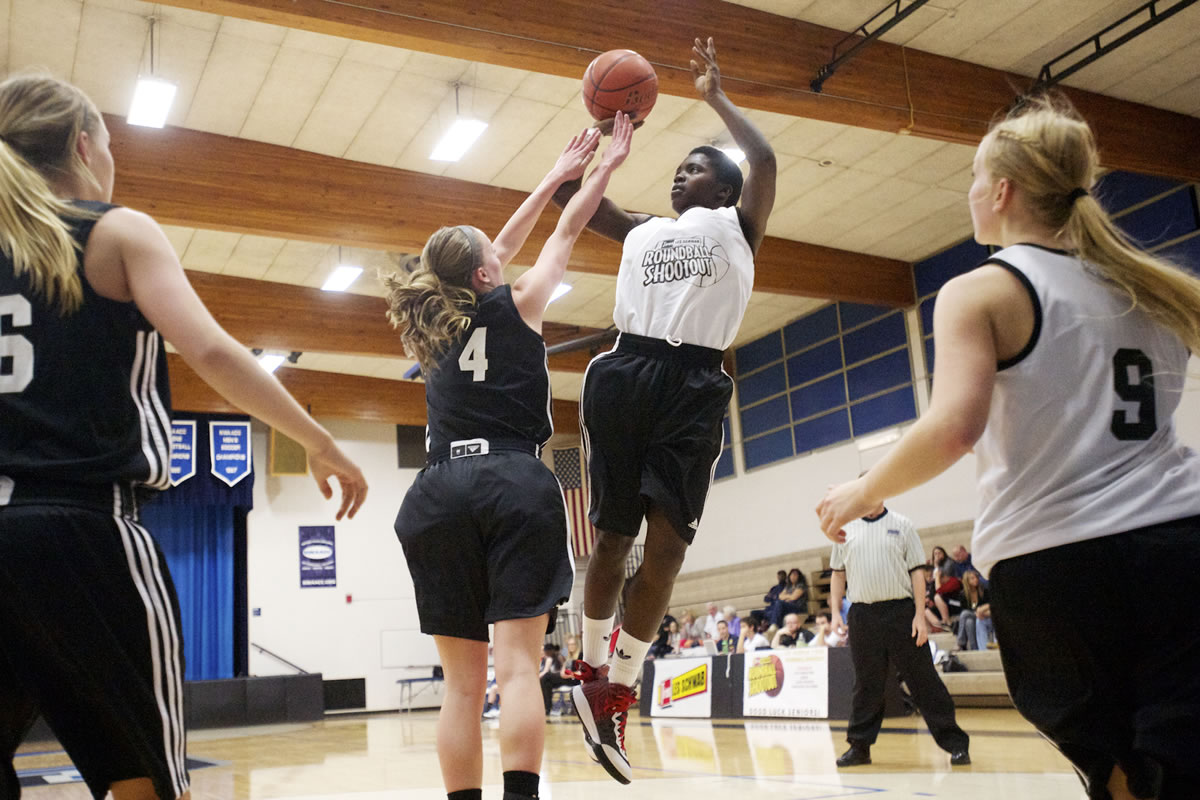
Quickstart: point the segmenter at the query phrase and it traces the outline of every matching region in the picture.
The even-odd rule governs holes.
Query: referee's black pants
[[[885,708],[885,687],[889,674],[889,658],[898,670],[939,747],[951,753],[968,749],[969,737],[956,723],[954,704],[945,686],[935,671],[929,646],[916,646],[911,630],[915,609],[912,598],[871,603],[853,603],[849,611],[849,640],[855,673],[851,716],[847,733],[848,743],[869,747],[875,742],[881,727]]]

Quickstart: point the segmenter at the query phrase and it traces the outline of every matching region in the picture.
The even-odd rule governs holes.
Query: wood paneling
[[[1033,81],[1029,78],[883,42],[872,43],[828,80],[823,94],[812,93],[808,84],[845,33],[718,0],[628,0],[624,2],[559,1],[550,15],[542,4],[521,1],[431,4],[422,0],[358,0],[353,5],[316,0],[168,0],[166,4],[565,77],[579,77],[597,52],[617,47],[635,49],[656,65],[661,92],[690,98],[694,92],[688,70],[689,44],[694,37],[716,36],[726,91],[735,102],[747,107],[887,131],[910,128],[915,135],[974,144],[986,130],[989,121]],[[1074,90],[1066,90],[1096,129],[1106,165],[1200,182],[1200,119]],[[1145,131],[1154,131],[1153,148],[1146,147]]]
[[[308,287],[188,270],[188,278],[200,297],[220,324],[236,339],[248,347],[276,350],[406,358],[399,335],[385,319],[386,304],[382,298],[321,290]],[[550,345],[595,333],[600,329],[550,322],[543,325],[545,339]],[[583,372],[592,353],[586,350],[550,356],[550,368],[555,371]]]
[[[382,379],[284,367],[276,371],[277,378],[315,418],[328,417],[411,425],[425,425],[427,420],[423,383]],[[170,354],[168,358],[169,365],[172,406],[175,410],[203,413],[235,413],[239,410],[211,389],[178,355]],[[552,401],[555,433],[579,434],[578,403],[557,400]]]
[[[438,226],[466,222],[497,233],[527,195],[517,191],[325,156],[300,150],[180,128],[152,129],[128,125],[121,117],[107,116],[117,168],[114,201],[149,213],[161,223],[415,253]],[[801,296],[868,302],[900,308],[914,302],[910,268],[904,262],[770,237],[756,260],[756,290]],[[569,270],[616,276],[620,261],[620,245],[586,231],[573,249]],[[544,214],[514,263],[531,264],[556,223],[556,214]]]

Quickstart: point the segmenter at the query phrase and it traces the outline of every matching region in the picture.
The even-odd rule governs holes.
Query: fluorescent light
[[[899,427],[895,427],[867,436],[855,438],[855,444],[860,451],[864,451],[892,443],[900,439],[901,433]]]
[[[269,373],[274,373],[282,363],[286,360],[286,356],[275,354],[267,354],[265,353],[259,356],[258,361],[261,367]]]
[[[741,164],[745,159],[745,154],[741,149],[734,147],[729,147],[727,148],[720,148],[720,150],[737,164]]]
[[[150,127],[163,128],[177,90],[176,84],[156,78],[139,78],[127,120],[128,124]]]
[[[356,280],[363,271],[361,267],[342,265],[336,267],[324,283],[321,288],[326,291],[344,291]]]
[[[572,289],[571,285],[564,283],[560,283],[554,290],[551,295],[548,302],[553,302],[568,293]]]
[[[487,123],[477,120],[457,119],[437,144],[430,156],[430,160],[443,161],[458,161],[483,132],[488,127]]]

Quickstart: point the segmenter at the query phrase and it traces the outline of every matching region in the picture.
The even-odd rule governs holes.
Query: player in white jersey
[[[624,243],[613,318],[621,333],[613,350],[594,359],[585,376],[581,402],[581,420],[591,482],[590,518],[599,533],[588,567],[584,599],[583,662],[577,662],[582,684],[574,689],[574,703],[594,756],[616,780],[628,784],[632,775],[623,742],[626,712],[636,699],[634,688],[643,660],[667,608],[674,581],[699,522],[722,442],[722,422],[732,393],[732,381],[721,368],[724,349],[733,342],[751,292],[754,254],[762,242],[775,195],[776,159],[764,136],[723,94],[713,41],[695,41],[691,66],[697,91],[722,119],[749,163],[748,178],[727,155],[712,147],[695,148],[676,169],[670,197],[678,219],[625,212],[606,199],[588,224],[593,231]],[[626,559],[645,518],[648,527],[644,561],[629,586],[627,607],[609,669],[605,668]],[[555,197],[563,203],[577,187],[567,183]]]
[[[842,526],[885,499],[934,478],[974,447],[980,491],[973,547],[976,563],[990,574],[991,606],[1010,693],[1018,709],[1072,761],[1092,800],[1195,797],[1200,778],[1200,618],[1193,614],[1164,615],[1180,585],[1192,585],[1200,574],[1200,456],[1176,440],[1172,416],[1180,402],[1189,353],[1200,350],[1200,279],[1139,250],[1126,240],[1088,189],[1096,178],[1097,154],[1092,132],[1072,113],[1041,99],[993,128],[978,147],[969,201],[977,242],[1004,247],[980,267],[945,284],[935,310],[937,365],[931,407],[886,457],[860,479],[831,489],[817,508],[825,534],[837,542]],[[1063,574],[1083,568],[1087,575],[1068,596],[1059,591]],[[1138,628],[1139,647],[1129,648],[1123,631]],[[1125,591],[1130,573],[1145,579]]]

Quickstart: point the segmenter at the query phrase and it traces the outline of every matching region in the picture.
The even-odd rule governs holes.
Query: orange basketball
[[[645,119],[657,100],[658,83],[656,74],[650,63],[638,53],[624,48],[603,53],[595,58],[588,67],[583,78],[583,101],[589,113],[597,120],[611,119],[620,110],[641,120]]]

